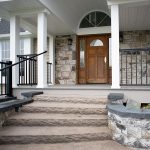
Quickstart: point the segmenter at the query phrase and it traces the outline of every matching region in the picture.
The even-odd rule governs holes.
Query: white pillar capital
[[[120,75],[119,60],[119,5],[115,4],[116,5],[111,5],[111,40],[112,44],[111,42],[112,50],[112,84],[111,88],[114,89],[119,89],[120,87]]]
[[[37,46],[38,50],[38,53],[41,53],[47,50],[47,17],[46,13],[42,12],[38,14],[38,32],[37,30],[38,34],[37,33],[38,37],[38,42]],[[39,88],[43,88],[47,86],[47,71],[46,56],[48,54],[45,54],[38,56],[38,83],[37,87]]]
[[[20,45],[20,17],[18,16],[11,16],[10,21],[10,61],[11,59],[12,63],[16,63],[18,61],[17,58],[18,53],[19,55]],[[13,85],[11,86],[16,87],[17,87],[17,86],[19,79],[19,70],[18,65],[16,66],[14,66],[12,72],[13,79],[12,77],[13,84],[12,82]]]

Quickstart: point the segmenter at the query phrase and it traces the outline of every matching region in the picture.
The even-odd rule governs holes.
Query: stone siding
[[[8,118],[9,116],[15,114],[15,110],[9,110],[11,111],[4,112],[0,112],[0,127],[2,127],[4,123]]]
[[[132,56],[130,52],[127,53],[127,66],[126,65],[126,54],[125,52],[122,56],[122,84],[126,84],[126,77],[127,79],[127,84],[131,84],[131,77],[132,79],[132,84],[136,84],[136,80],[137,82],[137,84],[147,84],[145,83],[150,84],[150,53],[142,51],[137,53],[137,67],[136,64],[136,52],[132,53]],[[150,48],[150,31],[126,31],[128,32],[123,32],[123,40],[120,44],[120,49],[131,49]],[[120,56],[120,62],[121,60],[121,54]],[[137,73],[136,70],[136,66],[137,68]],[[131,68],[132,70],[132,75],[131,72]],[[137,81],[136,78],[136,74],[137,76]],[[147,53],[147,57],[146,55]],[[132,57],[132,61],[131,58]],[[125,68],[127,67],[127,69]],[[127,74],[126,73],[127,70]],[[120,66],[121,68],[121,65]]]
[[[142,148],[146,150],[148,150],[150,147],[150,119],[138,119],[127,117],[122,117],[118,115],[114,114],[110,112],[108,112],[108,123],[109,127],[112,131],[113,139],[121,144],[136,148]]]
[[[70,36],[66,36],[56,37],[56,80],[56,84],[76,84],[76,37],[75,35],[71,35],[72,43],[72,45],[68,45],[68,38],[70,38]]]

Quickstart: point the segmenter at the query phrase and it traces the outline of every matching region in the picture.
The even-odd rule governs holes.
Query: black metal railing
[[[17,55],[18,58],[20,63],[19,64],[19,81],[18,85],[37,85],[37,58],[31,58],[29,57],[36,56],[36,54],[30,54],[28,55]],[[25,60],[22,62],[20,61]]]
[[[150,85],[150,49],[124,49],[120,50],[120,71],[121,79],[120,84],[123,85],[132,85],[145,86]]]
[[[45,54],[43,53],[47,53],[47,51],[45,51],[43,52],[38,54],[30,55],[30,57],[28,58],[24,58],[18,62],[17,62],[13,64],[10,62],[6,64],[3,62],[0,63],[1,68],[0,69],[0,73],[1,77],[0,78],[1,79],[0,83],[1,81],[0,86],[1,84],[0,89],[1,87],[0,91],[1,91],[0,95],[3,95],[12,96],[12,67],[18,65],[19,65],[24,62],[29,60],[33,60],[34,58],[39,56],[40,55]],[[6,77],[3,79],[3,75],[4,73]],[[29,74],[31,73],[29,72],[28,72]],[[6,82],[3,82],[4,81]]]
[[[52,83],[51,79],[52,75],[51,77],[52,69],[52,63],[47,62],[47,83],[50,84]]]
[[[12,67],[6,68],[8,66],[12,64],[12,63],[11,61],[8,61],[4,62],[0,62],[0,96],[4,95],[11,96],[12,96]]]

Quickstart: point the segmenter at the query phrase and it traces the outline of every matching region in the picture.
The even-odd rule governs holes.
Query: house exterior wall
[[[55,60],[56,64],[55,81],[56,84],[75,84],[76,82],[76,35],[72,35],[70,36],[66,36],[56,37],[55,45],[56,51],[56,56]],[[71,38],[72,40],[72,45],[68,45],[68,39]]]
[[[147,84],[145,83],[150,84],[150,54],[149,52],[141,51],[142,52],[138,52],[137,56],[136,55],[136,53],[132,53],[132,62],[131,59],[131,55],[129,52],[127,55],[127,66],[126,64],[126,55],[123,55],[122,58],[122,84],[126,84],[126,77],[127,79],[127,84],[130,84],[131,82],[131,77],[132,79],[132,84],[136,84],[136,73],[138,77],[137,80],[137,84]],[[121,43],[120,44],[120,49],[141,49],[150,48],[150,31],[126,31],[128,32],[123,32],[123,39]],[[136,57],[137,57],[137,67],[136,64]],[[131,71],[131,66],[132,68],[132,74]],[[136,71],[136,66],[137,68],[137,74]],[[127,72],[127,77],[126,74],[126,70]],[[120,58],[121,60],[121,56],[120,54]],[[121,68],[121,63],[120,66]],[[141,80],[142,77],[142,82]],[[146,55],[147,53],[147,57]],[[146,67],[147,65],[147,69]],[[127,70],[126,68],[127,67]]]
[[[149,48],[150,46],[150,31],[146,31],[147,30],[143,31],[126,31],[122,32],[123,34],[123,39],[121,43],[120,41],[120,49],[128,49],[143,48]]]

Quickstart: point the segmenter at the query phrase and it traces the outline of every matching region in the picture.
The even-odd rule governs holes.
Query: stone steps
[[[16,115],[10,117],[4,125],[4,128],[0,129],[0,144],[8,145],[21,144],[25,145],[28,144],[47,144],[62,143],[64,144],[72,142],[76,143],[77,142],[85,142],[98,141],[111,140],[111,133],[107,126],[108,124],[107,118],[106,103],[106,99],[91,98],[87,98],[67,97],[69,98],[63,97],[51,97],[46,95],[44,99],[40,95],[35,97],[34,102],[23,107],[20,112]],[[55,148],[58,149],[60,148]]]
[[[87,114],[85,115],[90,114],[103,114],[103,115],[107,113],[106,109],[106,105],[100,104],[90,104],[76,103],[72,103],[68,102],[64,103],[46,102],[35,102],[29,105],[27,105],[22,108],[22,112],[39,113],[54,113],[71,114],[69,113],[78,114]]]
[[[94,104],[105,104],[107,103],[107,99],[106,98],[102,98],[88,97],[72,97],[68,96],[70,97],[57,96],[45,95],[46,94],[42,95],[34,96],[34,100],[37,101],[45,101],[49,102],[62,103],[67,103],[65,102],[74,103],[79,103]]]
[[[26,126],[26,127],[13,126],[9,127],[5,127],[5,128],[0,130],[0,144],[27,144],[38,143],[36,144],[45,143],[61,143],[74,142],[89,141],[106,140],[110,140],[111,138],[111,134],[110,130],[106,127],[50,127],[46,126],[42,127],[37,126],[35,127],[30,127]]]
[[[23,145],[23,144],[18,145],[20,144],[14,145],[16,144],[4,145],[0,145],[0,149],[3,150],[60,150],[58,149],[63,150],[131,150],[131,149],[121,145],[113,141],[107,140],[103,141],[97,141],[83,142],[71,143],[67,143],[63,144],[65,143],[49,144],[27,144]]]
[[[107,116],[105,115],[87,115],[69,114],[57,114],[39,113],[20,113],[14,116],[11,116],[8,121],[5,122],[5,126],[107,126],[108,122],[107,120]]]

